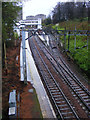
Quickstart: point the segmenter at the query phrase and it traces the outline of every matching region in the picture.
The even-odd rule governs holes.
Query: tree
[[[2,54],[3,52],[2,57],[2,62],[4,67],[6,56],[6,48],[9,47],[8,41],[11,40],[10,42],[13,42],[14,38],[14,33],[13,28],[16,23],[17,18],[18,14],[18,13],[21,9],[22,8],[18,6],[17,3],[13,2],[15,3],[11,2],[2,2]]]
[[[51,16],[50,15],[42,22],[46,25],[48,25],[52,23]]]
[[[64,5],[65,13],[67,21],[68,20],[75,18],[74,17],[74,5],[75,7],[74,2],[66,2]]]
[[[53,21],[54,25],[55,24],[59,22],[60,22],[61,18],[61,6],[60,1],[55,7],[53,11],[52,10],[53,14],[53,17],[52,15]]]
[[[55,7],[53,11],[52,10],[53,15],[52,16],[52,20],[54,24],[58,23],[62,21],[68,20],[79,19],[83,20],[83,18],[88,17],[88,14],[89,2],[85,3],[87,2],[76,2],[78,3],[72,2],[67,2],[63,3],[65,2],[61,3],[59,2]]]

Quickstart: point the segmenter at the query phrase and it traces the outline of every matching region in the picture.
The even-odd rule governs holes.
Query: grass
[[[88,56],[89,52],[88,48],[89,49],[86,45],[87,45],[87,38],[88,40],[87,36],[76,36],[76,43],[75,40],[75,36],[73,35],[74,36],[70,36],[69,41],[69,48],[70,54],[69,54],[74,60],[82,70],[86,72],[88,74],[90,74],[89,68],[90,64]],[[57,25],[54,25],[53,28],[55,29],[57,28],[59,30],[65,30],[66,27],[66,30],[75,30],[75,26],[76,28],[76,30],[89,30],[90,23],[89,25],[88,22],[85,18],[85,20],[81,22],[80,20],[68,21],[63,22],[59,23],[58,27]],[[65,43],[64,38],[64,34],[63,36],[60,36],[60,42],[61,40],[64,45]],[[66,51],[68,48],[68,35],[66,35]]]
[[[61,26],[55,25],[51,27],[54,29],[60,30],[64,30],[64,28],[59,27]]]
[[[74,21],[71,20],[69,21],[61,22],[59,23],[59,27],[64,28],[65,30],[65,26],[67,30],[70,29],[71,30],[75,30],[75,26],[77,30],[88,30],[90,25],[90,23],[88,23],[88,19],[86,22],[86,20],[81,22],[80,20],[72,20]]]
[[[86,45],[87,45],[87,36],[76,36],[76,45],[75,42],[75,37],[73,36],[71,36],[69,40],[69,48],[70,54],[77,63],[81,69],[86,70],[84,71],[88,71],[88,49]],[[68,36],[66,36],[66,49],[68,49]],[[64,36],[61,36],[60,40],[61,38],[63,45],[64,43]]]

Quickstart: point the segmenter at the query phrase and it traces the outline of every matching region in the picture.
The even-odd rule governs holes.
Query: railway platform
[[[34,88],[35,88],[37,95],[39,101],[42,114],[43,118],[56,118],[56,117],[51,104],[48,97],[43,85],[39,75],[37,69],[35,65],[35,63],[33,59],[32,54],[29,47],[28,42],[28,40],[26,40],[26,49],[27,47],[26,52],[26,62],[27,70],[26,68],[27,74],[27,81],[31,83]],[[23,72],[23,66],[22,68],[23,64],[22,49],[22,43],[21,43],[20,58],[20,64],[21,68],[20,66],[21,76],[21,81],[25,80],[24,79]],[[26,38],[28,38],[28,33],[26,33]],[[29,104],[28,102],[27,104]]]

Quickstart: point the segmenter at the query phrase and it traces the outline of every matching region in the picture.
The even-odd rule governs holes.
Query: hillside
[[[81,32],[77,33],[82,35],[78,35],[76,35],[76,37],[74,32],[66,32],[66,36],[62,35],[59,36],[59,40],[61,41],[58,41],[63,43],[63,47],[64,45],[65,44],[66,44],[66,48],[65,48],[67,52],[66,52],[69,57],[74,60],[74,61],[85,74],[89,77],[90,71],[89,72],[90,66],[89,59],[88,55],[89,56],[89,33],[90,35],[89,31],[88,33],[84,31],[83,32],[79,33]],[[52,28],[56,30],[56,29],[59,30],[66,30],[64,29],[69,30],[90,30],[90,24],[87,19],[87,18],[82,21],[78,20],[77,20],[60,22],[61,23],[52,26]],[[74,35],[69,35],[69,34],[73,34]],[[61,33],[63,32],[58,32]],[[82,34],[87,34],[85,35]]]

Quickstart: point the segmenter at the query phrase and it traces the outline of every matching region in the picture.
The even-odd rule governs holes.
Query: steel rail
[[[80,85],[80,87],[82,87],[83,90],[86,91],[88,95],[90,95],[90,93],[87,88],[79,80],[74,74],[73,72],[71,72],[71,71],[65,63],[60,57],[61,61],[63,62],[64,65],[65,65],[65,67],[67,68],[67,70],[55,59],[55,57],[49,52],[48,49],[45,47],[46,50],[47,50],[47,51],[52,57],[54,59],[58,66],[60,66],[64,70],[65,70],[66,73],[68,73],[72,79],[73,78],[77,84]],[[69,70],[67,71],[67,70]]]
[[[61,61],[65,66],[67,68],[67,70],[55,58],[50,52],[47,48],[46,46],[43,47],[46,49],[47,52],[52,56],[53,59],[55,60],[55,61],[57,63],[57,65],[63,68],[63,70],[65,70],[65,72],[67,72],[68,74],[70,74],[71,77],[77,82],[77,84],[79,84],[81,88],[82,87],[83,90],[85,90],[89,96],[90,95],[90,93],[87,88],[80,81],[77,77],[69,68],[60,55],[59,57]],[[40,46],[41,47],[41,46]],[[68,71],[67,71],[68,70]],[[74,77],[74,78],[73,78]]]
[[[57,64],[59,67],[61,71],[61,72],[57,69],[57,67],[52,63],[52,60],[50,58],[48,58],[48,56],[46,55],[46,53],[44,53],[44,50],[43,52],[44,54],[48,59],[57,71],[67,83],[71,89],[73,90],[74,93],[78,96],[78,97],[82,102],[88,110],[88,111],[90,111],[90,108],[87,103],[85,102],[85,100],[80,96],[80,94],[75,90],[75,87],[72,87],[71,82],[67,77],[66,74],[63,72],[63,70],[68,74],[69,74],[69,75],[73,80],[75,80],[75,82],[80,86],[80,88],[82,88],[84,90],[84,92],[86,92],[88,94],[88,99],[90,94],[89,91],[85,87],[78,79],[76,79],[76,77],[74,75],[73,76],[70,74],[71,72],[69,68],[69,72],[68,71],[66,71],[66,69],[61,65],[57,61],[53,56],[48,50],[45,46],[43,48],[45,48],[46,50],[50,54]],[[62,69],[64,69],[62,70]],[[63,75],[62,74],[63,73]],[[62,72],[62,73],[61,72]],[[70,73],[69,72],[70,72]],[[63,76],[64,75],[64,76]]]
[[[60,93],[61,91],[62,96],[63,94],[64,99],[67,103],[72,111],[75,117],[75,118],[79,119],[78,115],[76,113],[71,105],[68,100],[65,96],[64,94],[57,83],[50,71],[48,67],[41,56],[37,48],[33,42],[32,42],[34,46],[35,50],[36,48],[37,53],[39,56],[43,64],[47,70],[53,80],[59,91]],[[48,90],[51,96],[53,101],[54,101],[54,103],[57,109],[59,114],[60,114],[60,118],[63,119],[63,117],[59,108],[57,105],[55,100],[51,92],[49,86],[48,88],[48,84],[47,86]],[[34,51],[33,54],[35,54]],[[43,80],[45,81],[47,80]],[[41,69],[41,68],[40,67],[40,69]],[[47,82],[45,82],[45,83],[46,83]]]
[[[46,80],[43,74],[43,69],[42,71],[40,66],[38,66],[39,69],[43,77],[43,78],[45,85],[47,88],[49,92],[54,104],[56,109],[57,109],[58,114],[59,114],[61,119],[63,120],[63,116],[61,114],[61,112],[60,112],[58,107],[53,97],[52,96],[52,95],[46,82]],[[35,54],[33,50],[31,50],[33,54],[32,54],[34,57],[36,63],[37,61],[37,59],[38,59]],[[42,59],[40,55],[39,57]],[[48,67],[46,65],[44,66]],[[34,43],[30,43],[32,44]],[[30,45],[32,46],[34,45]],[[37,63],[37,64],[38,64],[39,63]],[[47,69],[48,69],[49,68],[47,68]]]

